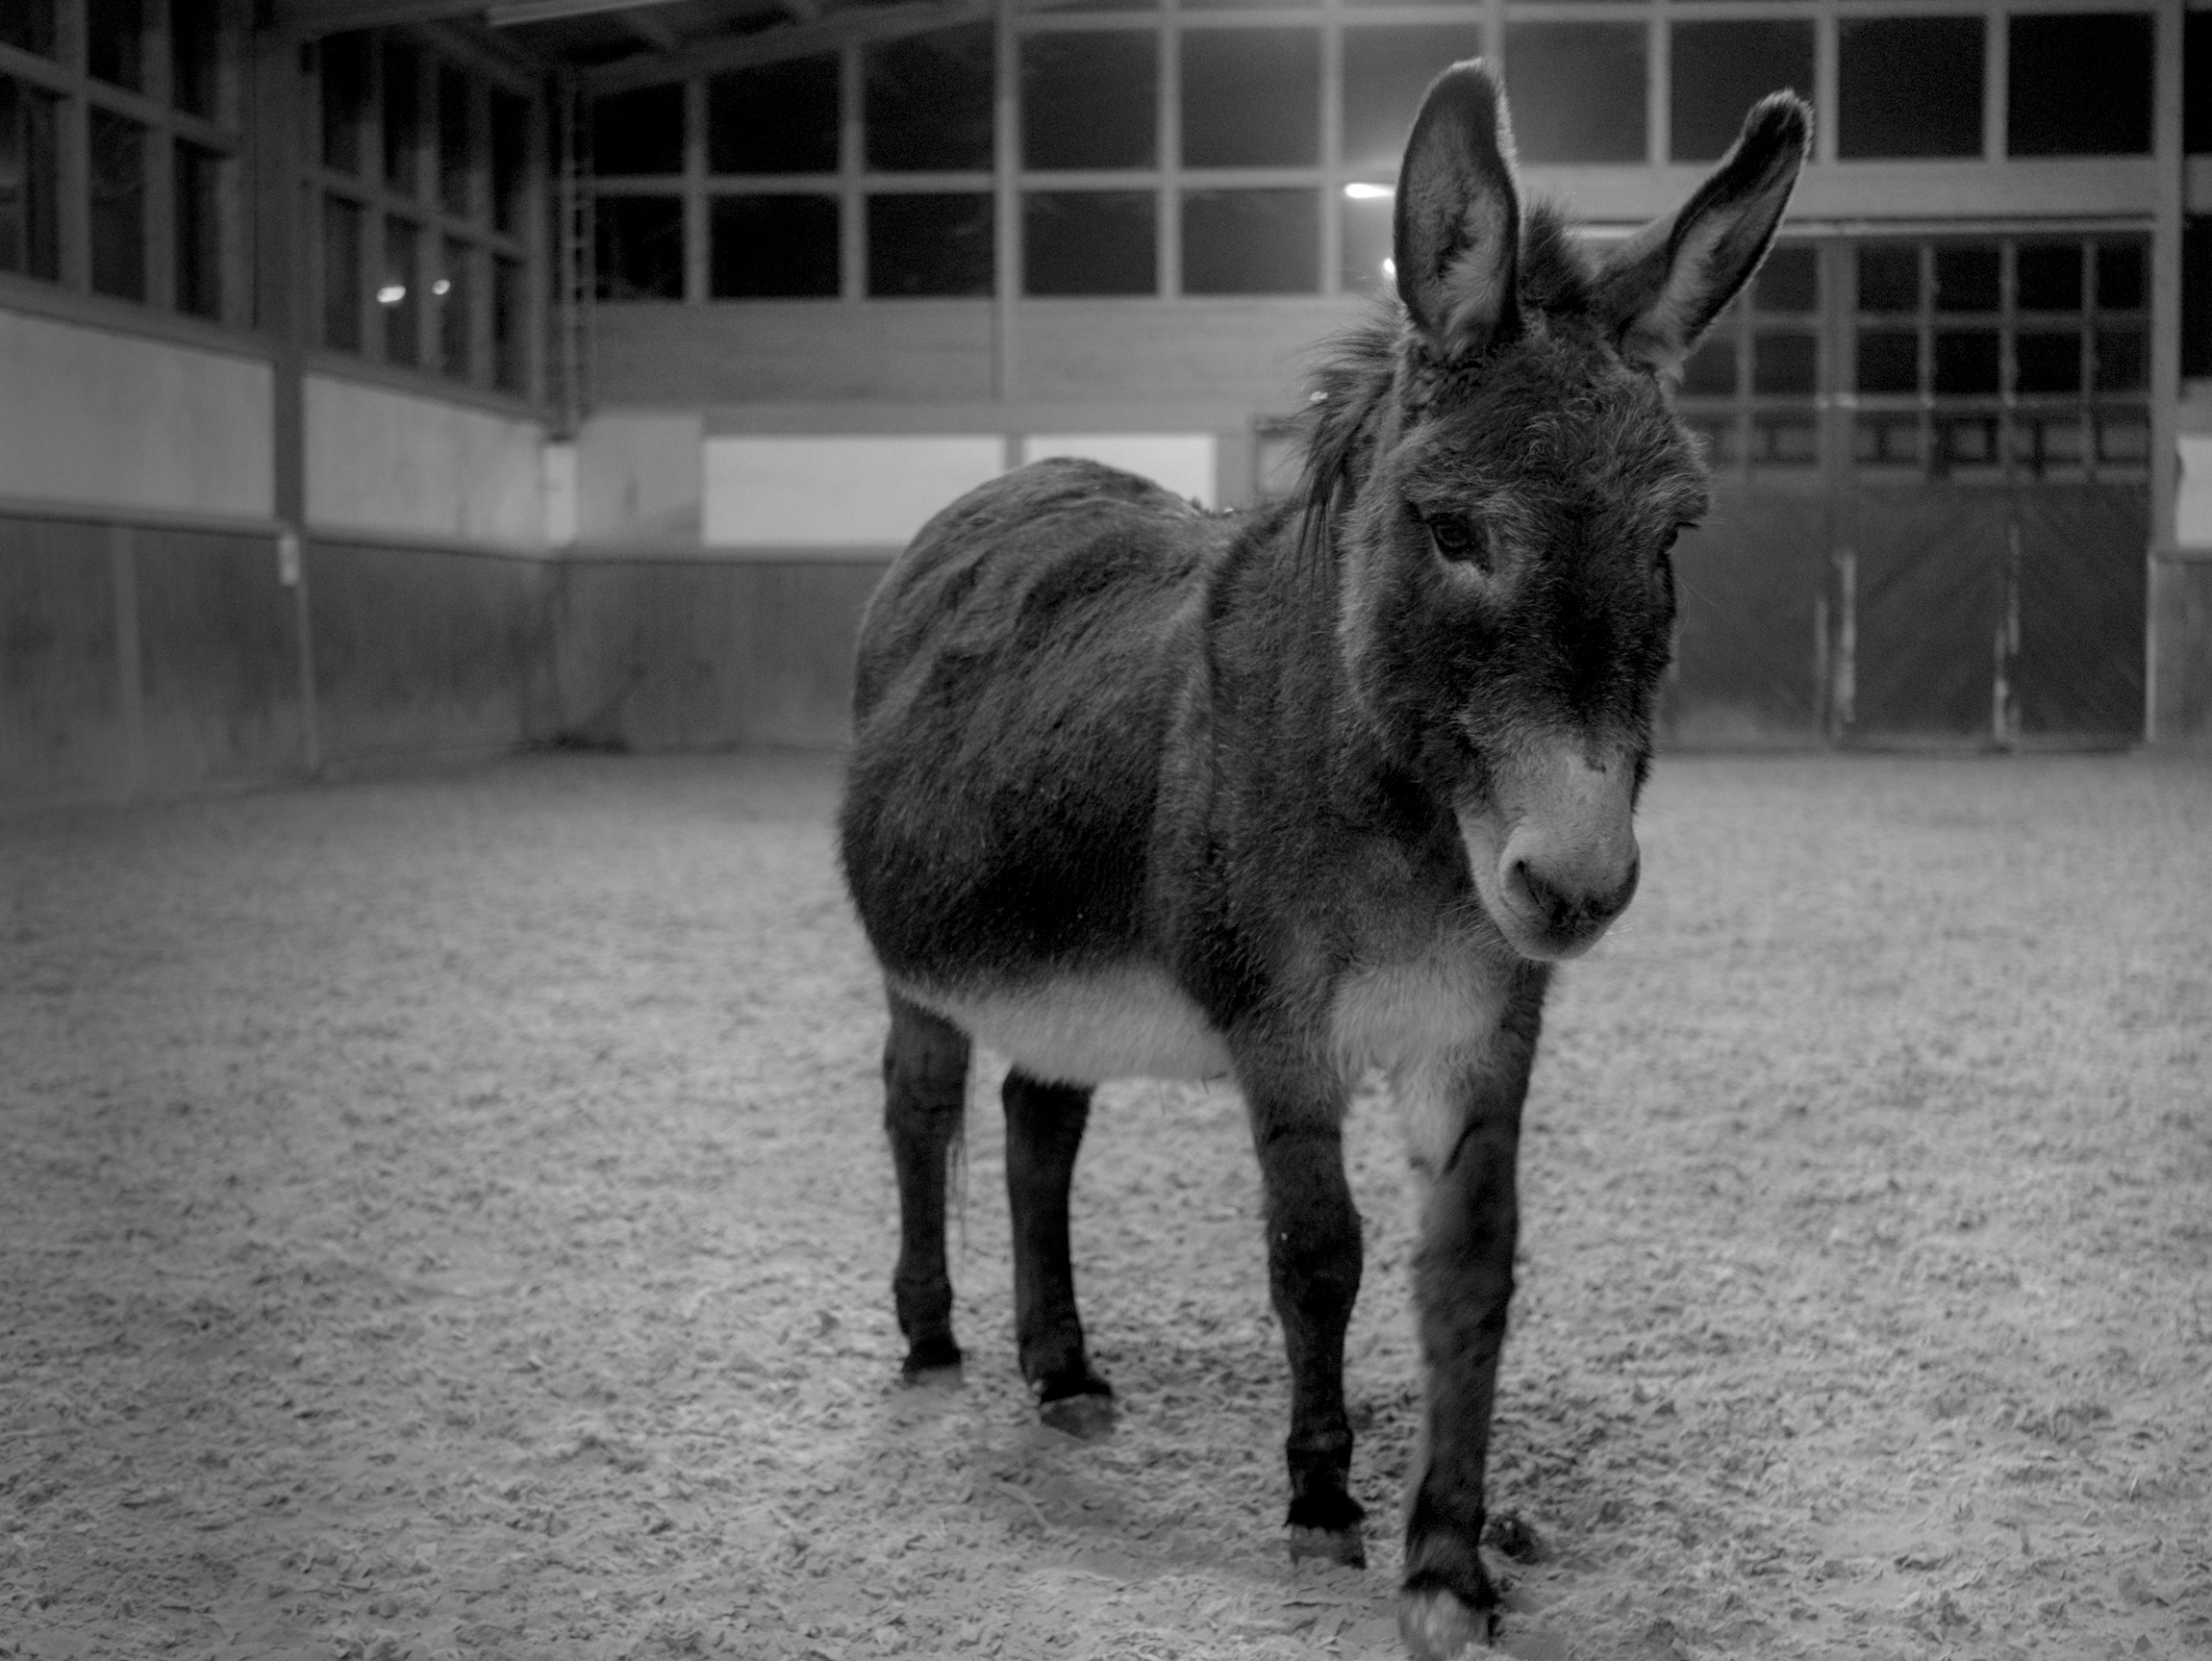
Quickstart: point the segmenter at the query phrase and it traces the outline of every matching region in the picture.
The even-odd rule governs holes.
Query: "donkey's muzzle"
[[[1563,742],[1532,748],[1494,764],[1495,797],[1482,808],[1460,817],[1482,904],[1510,944],[1523,956],[1543,960],[1571,959],[1590,948],[1628,905],[1636,891],[1641,864],[1633,825],[1635,764],[1627,750]]]
[[[1640,860],[1631,851],[1624,875],[1577,868],[1552,869],[1525,858],[1509,859],[1500,878],[1503,896],[1518,921],[1530,926],[1520,943],[1532,956],[1573,957],[1596,942],[1633,898],[1640,873]]]

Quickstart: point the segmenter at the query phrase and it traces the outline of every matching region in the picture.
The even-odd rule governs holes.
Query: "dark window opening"
[[[471,250],[468,244],[449,239],[443,241],[440,274],[431,289],[439,307],[440,366],[446,377],[465,381],[471,377],[473,335]]]
[[[220,56],[220,21],[216,0],[169,0],[171,99],[177,108],[210,118],[216,115]]]
[[[2095,338],[2095,386],[2098,392],[2140,392],[2146,389],[2148,367],[2145,336],[2141,329],[2098,329]]]
[[[2107,244],[2099,246],[2096,259],[2097,284],[2096,303],[2100,312],[2143,310],[2145,302],[2145,253],[2140,244]]]
[[[2010,18],[2007,150],[2013,156],[2149,154],[2151,137],[2153,19],[2147,13],[2019,14]]]
[[[1343,35],[1343,154],[1347,165],[1390,171],[1399,164],[1422,92],[1445,64],[1481,55],[1484,32],[1477,26],[1455,23],[1348,28]]]
[[[876,296],[987,296],[994,292],[993,198],[985,192],[873,194],[867,201],[867,291]]]
[[[1679,390],[1684,395],[1732,397],[1738,392],[1738,342],[1732,336],[1717,334],[1709,337],[1686,362]]]
[[[810,195],[719,195],[710,201],[710,294],[717,298],[833,297],[840,292],[839,205],[833,196]]]
[[[1147,295],[1157,292],[1155,199],[1150,191],[1037,191],[1024,194],[1022,218],[1024,292],[1035,295]]]
[[[1912,394],[1920,390],[1919,339],[1917,332],[1900,330],[1862,330],[1857,337],[1856,390],[1863,393]]]
[[[1636,23],[1509,23],[1506,34],[1505,73],[1521,160],[1533,163],[1643,162],[1647,148],[1646,30]]]
[[[1996,330],[1939,331],[1934,337],[1933,390],[1937,394],[1994,395],[1999,391],[2000,360],[1999,336]]]
[[[1191,294],[1312,293],[1319,288],[1319,197],[1311,189],[1187,191],[1182,202],[1182,291]]]
[[[1937,247],[1934,256],[1935,283],[1935,309],[1944,313],[1995,312],[1999,309],[1999,254],[1996,247]]]
[[[178,311],[219,320],[223,304],[221,188],[224,159],[211,150],[181,140],[174,143],[172,174],[175,297]]]
[[[411,197],[419,189],[420,57],[415,49],[397,41],[387,41],[383,63],[383,165],[385,182],[392,189]]]
[[[87,69],[91,78],[134,90],[142,88],[144,65],[144,19],[140,0],[86,0],[85,14]]]
[[[708,166],[716,174],[755,175],[827,173],[838,169],[842,113],[838,57],[828,54],[722,73],[707,82]]]
[[[2022,393],[2078,393],[2082,387],[2081,363],[2082,337],[2076,332],[2023,332],[2015,338],[2016,377],[2015,390]]]
[[[993,164],[994,31],[986,22],[867,46],[863,55],[864,118],[867,165],[892,171],[983,170]]]
[[[518,262],[501,257],[494,261],[491,315],[494,384],[501,390],[521,394],[527,389],[527,291],[524,266]]]
[[[1885,314],[1915,313],[1921,306],[1921,276],[1920,250],[1916,243],[1865,245],[1857,250],[1857,306],[1862,312]]]
[[[466,216],[474,210],[474,176],[478,154],[473,86],[466,73],[442,67],[439,73],[439,144],[440,198],[448,214]]]
[[[1182,35],[1182,84],[1181,98],[1183,164],[1194,167],[1311,164],[1320,159],[1320,34],[1312,29],[1192,30]]]
[[[10,78],[0,75],[0,268],[49,280],[59,279],[59,203],[58,98]]]
[[[1983,151],[1984,20],[1980,17],[1938,17],[1845,18],[1839,25],[1837,140],[1839,156],[1846,160],[1975,157]]]
[[[2185,153],[2196,155],[2212,154],[2212,13],[2190,11],[2184,14],[2183,122]]]
[[[1157,38],[1153,33],[1097,32],[1033,35],[1020,41],[1022,164],[1033,169],[1149,168],[1157,163]]]
[[[1810,397],[1818,391],[1818,337],[1808,333],[1797,332],[1759,331],[1754,340],[1752,391],[1759,394]]]
[[[680,198],[657,196],[601,196],[593,206],[596,295],[603,300],[682,299],[684,294],[683,205]]]
[[[1814,28],[1810,21],[1688,21],[1673,25],[1671,42],[1671,149],[1674,161],[1714,161],[1733,142],[1749,109],[1765,94],[1786,88],[1809,97],[1814,89]]]
[[[2185,219],[2182,254],[2181,373],[2188,378],[2212,378],[2212,215],[2194,215]],[[2102,304],[2102,274],[2100,250],[2099,287]]]
[[[90,275],[93,291],[140,302],[146,297],[145,222],[147,129],[143,125],[96,107],[88,111]]]
[[[322,158],[324,165],[349,174],[362,171],[362,127],[370,88],[372,37],[363,32],[326,38],[319,46],[320,120]]]
[[[601,177],[678,174],[683,170],[684,136],[684,88],[679,83],[642,88],[600,98],[592,106],[592,172]]]
[[[10,4],[0,8],[0,42],[26,52],[52,58],[56,51],[56,0],[11,0]]]
[[[2078,242],[2053,244],[2021,244],[2016,251],[2016,308],[2027,312],[2079,312],[2083,302],[2083,252]]]
[[[363,211],[360,206],[338,196],[324,197],[322,222],[323,344],[334,349],[359,353],[362,349],[362,272]]]
[[[419,365],[421,354],[421,242],[417,227],[410,220],[390,216],[386,220],[383,274],[374,297],[383,319],[385,356],[388,362],[408,366]]]
[[[505,233],[519,234],[525,218],[529,173],[529,103],[524,98],[495,89],[491,94],[490,160],[493,221],[496,228]]]
[[[1801,244],[1774,246],[1758,271],[1753,289],[1755,307],[1761,315],[1791,313],[1808,314],[1819,311],[1819,269],[1817,250]]]

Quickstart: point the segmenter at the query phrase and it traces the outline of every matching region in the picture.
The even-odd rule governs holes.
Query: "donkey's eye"
[[[1481,531],[1464,520],[1449,516],[1440,516],[1426,521],[1428,532],[1439,554],[1448,561],[1476,565],[1487,571],[1490,565],[1486,541]]]

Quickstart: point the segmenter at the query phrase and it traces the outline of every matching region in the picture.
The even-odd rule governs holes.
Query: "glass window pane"
[[[1345,198],[1341,203],[1342,289],[1350,293],[1385,293],[1394,287],[1394,272],[1390,264],[1393,247],[1393,200],[1387,195],[1379,197]]]
[[[384,352],[388,362],[413,367],[420,364],[421,271],[420,259],[421,241],[417,227],[410,220],[388,216],[385,229],[383,268],[374,297],[383,319]]]
[[[842,115],[839,60],[833,53],[722,73],[710,79],[707,86],[707,138],[709,170],[718,174],[788,174],[835,172],[838,167]]]
[[[2104,312],[2141,310],[2145,305],[2144,252],[2141,244],[2099,244],[2096,256],[2097,287],[2096,302],[2099,309]]]
[[[1150,168],[1157,161],[1157,37],[1150,30],[1031,35],[1020,41],[1022,164],[1027,168]]]
[[[1817,465],[1819,457],[1817,417],[1813,415],[1755,410],[1751,417],[1751,443],[1749,460],[1754,466],[1802,467]]]
[[[1996,330],[1939,331],[1934,338],[1933,390],[1940,395],[1995,395],[1999,390],[1999,337]]]
[[[465,72],[443,66],[439,71],[439,142],[440,199],[448,213],[465,216],[475,211],[474,174],[478,158],[473,85]]]
[[[1860,311],[1872,313],[1916,313],[1920,308],[1920,249],[1916,243],[1864,245],[1856,252],[1857,304]]]
[[[323,164],[351,174],[362,171],[362,124],[369,94],[372,37],[364,32],[331,37],[322,41],[319,48],[320,122]]]
[[[1983,148],[1984,24],[1981,17],[1901,17],[1845,19],[1839,23],[1837,141],[1843,159],[1979,157]]]
[[[1672,29],[1671,93],[1672,155],[1676,161],[1706,161],[1719,159],[1734,140],[1750,107],[1766,94],[1787,88],[1808,96],[1813,92],[1814,27],[1810,21],[1726,20],[1677,23]]]
[[[134,300],[145,299],[145,219],[146,127],[98,107],[88,112],[90,272],[94,291]]]
[[[994,248],[993,196],[983,192],[874,194],[867,199],[867,291],[876,296],[987,296],[994,292]]]
[[[2016,308],[2022,311],[2046,312],[2078,312],[2083,304],[2083,253],[2079,242],[2023,244],[2016,249]]]
[[[180,140],[174,144],[173,175],[174,206],[173,215],[175,300],[180,312],[218,319],[222,312],[222,239],[221,189],[224,159],[210,150]]]
[[[1753,295],[1755,309],[1763,315],[1792,313],[1813,313],[1819,310],[1819,267],[1817,251],[1808,245],[1780,245],[1772,249],[1755,278]]]
[[[0,76],[0,268],[50,280],[59,279],[59,199],[58,98],[8,77]]]
[[[1315,29],[1191,30],[1182,35],[1182,160],[1187,166],[1306,165],[1320,161],[1320,34]]]
[[[0,7],[0,42],[27,52],[52,57],[56,50],[56,0],[11,0],[10,4]]]
[[[220,28],[217,0],[170,0],[169,14],[172,103],[187,112],[212,117],[217,113]]]
[[[1151,191],[1032,191],[1023,195],[1023,291],[1037,295],[1144,295],[1157,291],[1155,197]]]
[[[1684,365],[1680,391],[1683,395],[1731,397],[1738,392],[1738,342],[1732,335],[1716,334],[1708,337]]]
[[[681,198],[658,196],[600,196],[593,207],[596,282],[596,295],[606,300],[682,299],[684,292],[683,212]]]
[[[865,148],[868,167],[887,170],[984,170],[993,165],[994,28],[984,22],[872,45],[863,55]]]
[[[144,19],[140,0],[86,0],[86,48],[88,71],[93,78],[127,88],[140,89],[143,82],[143,40]]]
[[[1945,313],[1994,312],[1999,309],[1999,253],[1995,247],[1938,247],[1934,253],[1935,309]]]
[[[472,370],[473,308],[472,253],[470,245],[448,238],[442,241],[440,270],[431,289],[439,309],[439,364],[444,375],[457,380],[469,380]]]
[[[1591,22],[1509,24],[1506,33],[1505,72],[1520,159],[1531,163],[1643,162],[1646,155],[1646,30],[1637,23]]]
[[[524,221],[529,176],[529,103],[521,97],[496,89],[491,92],[491,180],[494,227],[503,232],[519,235]]]
[[[839,212],[835,197],[809,195],[716,196],[710,201],[710,293],[716,298],[798,297],[832,297],[840,293]]]
[[[383,175],[389,187],[412,197],[419,189],[420,58],[415,49],[396,40],[386,41],[383,63]]]
[[[1818,389],[1818,337],[1802,332],[1758,331],[1755,337],[1753,364],[1753,392],[1770,395],[1811,396]]]
[[[1924,465],[1924,445],[1918,415],[1860,415],[1853,423],[1854,459],[1860,467],[1919,472]]]
[[[1315,190],[1303,189],[1186,191],[1182,203],[1182,291],[1189,294],[1311,293],[1319,289],[1319,197]]]
[[[2014,156],[2146,154],[2150,150],[2153,27],[2149,14],[2124,13],[2015,15],[2009,21],[2007,152]]]
[[[499,257],[493,264],[492,315],[493,383],[501,390],[521,394],[527,388],[527,296],[524,268],[520,262]]]
[[[2099,392],[2141,391],[2146,388],[2147,364],[2144,332],[2139,329],[2098,329],[2096,336],[2096,390]]]
[[[2185,14],[2184,31],[2183,116],[2185,153],[2195,155],[2212,154],[2212,13],[2192,10]]]
[[[331,348],[352,352],[362,351],[362,269],[363,211],[357,204],[335,196],[324,198],[322,219],[323,344]]]
[[[1935,453],[1934,471],[1939,476],[1986,472],[2000,465],[1998,439],[2001,423],[1995,415],[1937,415],[1932,424]]]
[[[2181,371],[2186,378],[2212,377],[2212,215],[2190,215],[2185,219],[2182,238]],[[2103,284],[2102,261],[2106,250],[2099,249],[2099,300],[2102,305]]]
[[[684,136],[684,88],[679,83],[642,88],[600,98],[592,106],[592,172],[599,177],[677,174],[683,170]]]
[[[2071,393],[2080,391],[2082,338],[2078,331],[2058,332],[2038,331],[2019,333],[2015,341],[2016,375],[2015,390],[2022,393]]]
[[[1862,330],[1857,337],[1856,390],[1863,393],[1911,394],[1919,390],[1919,338],[1916,332],[1900,330]]]
[[[1345,163],[1357,168],[1395,169],[1400,162],[1420,99],[1428,85],[1447,64],[1481,54],[1484,32],[1475,24],[1423,24],[1353,28],[1344,31],[1344,71],[1343,152]]]
[[[2118,464],[2124,466],[2139,467],[2148,463],[2149,431],[2147,416],[2139,410],[2099,411],[2098,417],[2098,459],[2100,464]]]
[[[2030,411],[2016,413],[2012,425],[2014,455],[2018,464],[2038,478],[2078,471],[2083,464],[2084,424],[2076,413],[2054,415]]]

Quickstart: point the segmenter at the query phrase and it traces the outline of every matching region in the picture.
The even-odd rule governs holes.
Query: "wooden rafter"
[[[891,5],[848,8],[814,22],[792,22],[744,36],[693,45],[686,50],[674,71],[686,75],[708,74],[833,51],[850,43],[895,38],[966,23],[987,21],[994,15],[994,0],[901,0]],[[657,84],[670,78],[672,67],[668,59],[641,57],[622,60],[584,73],[581,81],[589,93],[598,95]]]

